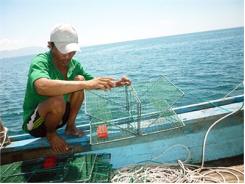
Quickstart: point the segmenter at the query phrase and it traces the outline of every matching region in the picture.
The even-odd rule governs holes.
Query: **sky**
[[[56,25],[62,23],[68,23],[73,25],[77,30],[79,37],[79,42],[82,47],[87,46],[110,43],[132,40],[173,35],[196,32],[229,28],[244,26],[244,5],[243,0],[1,0],[0,5],[0,51],[35,46],[46,47],[50,34],[52,28]]]

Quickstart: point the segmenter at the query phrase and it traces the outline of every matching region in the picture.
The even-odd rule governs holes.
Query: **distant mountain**
[[[0,59],[3,58],[16,57],[30,55],[38,54],[38,53],[47,51],[48,48],[38,47],[28,47],[19,49],[11,50],[6,50],[0,51]]]

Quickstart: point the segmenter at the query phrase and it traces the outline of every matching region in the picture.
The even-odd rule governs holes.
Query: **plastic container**
[[[99,125],[97,128],[97,136],[102,139],[104,139],[108,138],[108,133],[107,126],[105,125]]]

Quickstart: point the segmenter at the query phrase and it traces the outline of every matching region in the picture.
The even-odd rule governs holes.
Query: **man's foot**
[[[83,131],[78,129],[79,128],[74,127],[72,128],[66,128],[65,133],[67,135],[76,136],[80,137],[84,135],[84,132]]]
[[[52,149],[54,150],[52,151],[59,152],[67,152],[69,149],[69,147],[65,141],[55,133],[47,133],[47,135],[46,136]]]

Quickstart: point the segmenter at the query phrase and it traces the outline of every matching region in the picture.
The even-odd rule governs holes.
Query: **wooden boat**
[[[180,119],[184,122],[185,126],[173,129],[151,133],[151,134],[135,136],[130,138],[98,144],[90,144],[90,124],[82,125],[79,127],[84,130],[86,135],[80,138],[76,138],[62,135],[64,130],[59,130],[59,134],[70,144],[72,148],[68,153],[86,154],[87,153],[111,153],[111,162],[114,168],[118,168],[132,164],[148,161],[153,161],[165,163],[173,163],[179,160],[186,161],[188,163],[200,163],[202,158],[202,150],[204,137],[209,127],[216,121],[228,114],[237,110],[238,112],[224,119],[211,130],[207,138],[205,156],[205,161],[208,161],[231,157],[244,154],[244,125],[243,104],[244,98],[242,94],[239,96],[229,97],[202,103],[175,108],[174,110]],[[12,143],[1,150],[1,164],[22,160],[28,160],[55,154],[50,148],[46,138],[34,138],[27,134],[10,136]]]

